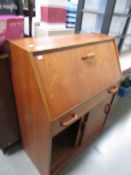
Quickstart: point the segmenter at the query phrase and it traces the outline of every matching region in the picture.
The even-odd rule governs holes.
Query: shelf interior
[[[70,156],[74,151],[76,146],[76,143],[78,132],[80,125],[80,120],[76,122],[69,127],[53,138],[52,143],[52,159],[51,163],[52,167],[54,167],[58,165],[60,163],[66,159],[66,157]]]

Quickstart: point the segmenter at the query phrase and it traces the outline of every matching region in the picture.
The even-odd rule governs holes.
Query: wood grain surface
[[[30,54],[23,50],[18,47],[11,45],[11,51],[12,49],[11,56],[12,54],[11,65],[11,70],[13,83],[14,87],[17,106],[18,113],[19,117],[19,121],[22,139],[23,144],[26,151],[31,159],[35,164],[40,172],[45,175],[49,175],[50,171],[50,161],[51,147],[50,124],[49,120],[48,113],[45,106],[44,101],[40,92],[39,83],[37,78],[36,80],[35,71],[37,70],[34,70],[33,65],[32,59],[30,59]]]
[[[93,96],[97,94],[102,90],[103,90],[112,84],[120,80],[121,78],[120,68],[118,63],[118,59],[114,47],[114,43],[111,41],[108,42],[85,46],[77,48],[67,49],[42,55],[43,59],[38,61],[36,55],[36,62],[38,65],[40,72],[41,79],[43,84],[43,87],[49,108],[53,119],[63,113],[67,110]],[[94,52],[94,58],[92,59],[83,60],[82,57]]]
[[[89,124],[93,132],[89,132],[90,138],[79,147],[77,145],[82,137],[83,123],[84,116],[91,111],[98,111],[96,106],[100,103],[105,104],[104,100],[108,99],[108,103],[112,97],[116,91],[121,79],[121,73],[118,58],[118,54],[115,43],[115,40],[111,37],[99,34],[89,34],[87,35],[81,34],[74,35],[50,37],[35,39],[25,39],[13,41],[10,41],[11,55],[11,70],[19,118],[22,139],[25,149],[33,162],[37,167],[41,174],[46,175],[55,174],[57,175],[62,168],[88,143],[99,133],[103,127],[103,120],[105,120],[105,114],[103,117],[103,104],[100,108],[100,115],[96,116],[96,112],[91,114],[90,117],[92,122]],[[106,108],[106,112],[109,113],[108,108]],[[75,116],[73,120],[71,116]],[[64,122],[64,126],[60,125]]]
[[[52,36],[36,38],[31,38],[15,40],[9,41],[17,46],[22,48],[25,50],[34,54],[44,53],[49,52],[54,50],[58,50],[66,48],[69,48],[92,43],[92,44],[105,41],[105,42],[110,40],[114,40],[114,38],[113,37],[102,34],[97,34],[93,33],[89,34],[75,34],[56,36]]]

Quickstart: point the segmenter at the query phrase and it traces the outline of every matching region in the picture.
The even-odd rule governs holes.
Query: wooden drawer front
[[[113,90],[111,94],[109,91],[110,90],[111,90],[116,87],[118,87],[118,84],[114,84],[116,85],[112,86],[91,99],[84,102],[78,106],[72,109],[68,112],[62,116],[61,116],[53,121],[52,124],[52,136],[54,136],[60,132],[65,129],[83,116],[87,113],[93,108],[99,104],[107,98],[111,99],[113,95],[116,92],[114,91]],[[66,123],[66,125],[63,125],[63,123]]]
[[[91,97],[95,95],[100,91],[108,87],[112,84],[116,82],[121,79],[121,76],[116,51],[114,47],[114,42],[112,41],[102,43],[98,43],[98,44],[63,50],[50,53],[43,55],[43,59],[37,60],[38,66],[41,73],[41,79],[44,85],[44,90],[49,108],[51,112],[53,118],[68,110],[74,106]]]

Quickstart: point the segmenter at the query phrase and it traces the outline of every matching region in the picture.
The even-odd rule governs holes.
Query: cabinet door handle
[[[104,112],[106,114],[108,114],[109,113],[111,108],[111,104],[107,104],[105,107]]]
[[[94,59],[95,55],[96,54],[92,52],[92,53],[87,54],[87,55],[82,57],[82,60],[93,59]]]
[[[113,94],[117,93],[117,92],[119,88],[116,86],[113,87],[108,90],[109,93]]]
[[[78,115],[74,114],[76,115],[73,115],[73,117],[67,121],[65,121],[61,122],[61,125],[65,127],[73,123],[78,119]]]

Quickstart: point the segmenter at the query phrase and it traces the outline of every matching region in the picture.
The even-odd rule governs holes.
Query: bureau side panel
[[[12,44],[11,47],[11,71],[13,83],[15,94],[16,100],[19,119],[22,141],[25,149],[31,159],[35,164],[39,170],[41,174],[45,175],[49,175],[50,163],[51,142],[50,135],[50,125],[48,117],[48,113],[41,94],[36,76],[36,74],[34,70],[34,66],[32,66],[33,57],[29,57],[32,55]]]

